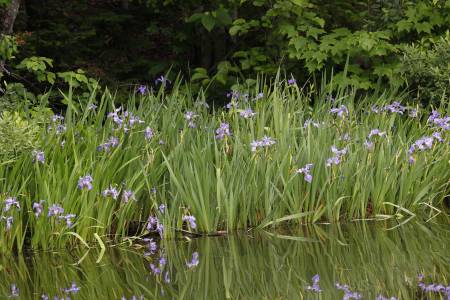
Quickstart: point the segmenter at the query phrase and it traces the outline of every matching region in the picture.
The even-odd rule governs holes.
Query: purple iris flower
[[[151,239],[144,239],[144,243],[145,242],[147,243],[147,247],[149,251],[144,253],[145,256],[152,255],[157,252],[157,243],[150,238]]]
[[[187,262],[186,264],[188,268],[193,268],[197,266],[198,266],[199,262],[199,256],[198,252],[194,252],[192,255],[191,261]]]
[[[104,150],[105,152],[109,152],[111,148],[113,148],[117,147],[119,143],[119,139],[116,137],[113,136],[109,138],[105,143],[101,144],[97,147],[97,150],[100,151]]]
[[[102,192],[103,197],[110,197],[115,200],[118,198],[119,194],[118,190],[114,187],[110,185],[110,187],[106,189]]]
[[[416,149],[421,151],[429,149],[431,149],[433,145],[434,140],[433,137],[423,137],[419,139],[412,144],[409,150],[409,153],[412,154]]]
[[[171,82],[170,80],[165,77],[165,76],[162,75],[155,80],[155,84],[161,83],[162,86],[166,86],[167,82],[168,83],[170,84]]]
[[[149,231],[153,231],[155,229],[157,224],[159,223],[157,218],[153,216],[150,216],[148,219],[147,226],[147,230]]]
[[[83,189],[92,190],[93,186],[92,184],[93,178],[89,175],[85,175],[87,176],[81,177],[79,178],[78,183],[78,187],[81,191]]]
[[[128,200],[134,199],[134,195],[133,191],[129,190],[125,190],[123,193],[122,198],[125,203],[127,203],[130,201]]]
[[[137,89],[138,92],[142,95],[146,94],[147,90],[147,86],[143,85],[140,85]]]
[[[288,85],[295,85],[296,83],[296,79],[292,78],[288,80]]]
[[[262,136],[264,137],[260,140],[262,148],[263,147],[268,147],[273,145],[276,144],[276,141],[270,137],[266,136]]]
[[[312,286],[307,286],[307,290],[309,290],[318,293],[322,292],[319,285],[320,278],[321,277],[317,274],[313,276],[312,281],[313,282]]]
[[[373,142],[369,140],[365,140],[364,144],[366,148],[370,151],[372,151],[374,148],[374,142]]]
[[[433,110],[429,117],[427,121],[430,122],[434,122],[434,120],[440,117],[440,113],[437,111]]]
[[[51,118],[51,120],[53,123],[60,122],[64,121],[64,117],[58,114],[54,114]]]
[[[6,212],[10,210],[12,206],[13,207],[17,207],[15,208],[20,209],[20,205],[16,198],[14,197],[7,197],[9,198],[5,199],[5,204],[4,211]]]
[[[341,285],[338,283],[335,284],[336,288],[340,290],[343,290],[345,294],[344,295],[343,300],[356,299],[362,299],[362,295],[356,292],[352,292],[349,287],[348,285]]]
[[[70,288],[64,288],[63,290],[66,294],[73,293],[71,294],[76,294],[78,293],[80,289],[76,284],[77,283],[73,282]]]
[[[433,135],[431,136],[439,142],[443,142],[444,140],[442,137],[441,133],[439,132],[435,132],[432,134]]]
[[[183,223],[184,222],[187,222],[192,229],[196,229],[197,227],[196,222],[196,218],[193,216],[188,215],[184,215],[182,218]]]
[[[261,92],[257,94],[253,100],[256,101],[263,98],[264,97],[264,93]]]
[[[304,179],[309,183],[311,183],[313,178],[311,174],[310,175],[310,171],[313,166],[313,164],[309,163],[310,164],[306,164],[305,167],[301,168],[296,170],[296,173],[300,174],[304,174]]]
[[[32,152],[33,158],[34,156],[34,161],[37,162],[44,163],[45,161],[45,155],[43,151],[35,150]]]
[[[5,216],[0,216],[0,220],[5,220],[6,224],[6,231],[10,231],[11,227],[12,227],[13,221],[14,220],[12,216],[4,217]]]
[[[252,118],[252,117],[256,115],[251,108],[248,108],[240,112],[240,116],[246,119]]]
[[[59,219],[62,220],[62,219],[66,221],[66,224],[68,228],[71,228],[73,224],[72,219],[76,217],[76,215],[74,214],[69,214],[65,215],[59,216]]]
[[[216,139],[221,140],[225,138],[226,136],[230,136],[231,134],[228,123],[221,123],[219,128],[217,129],[216,130]]]
[[[380,137],[385,136],[386,134],[386,132],[383,132],[378,129],[372,129],[369,134],[368,136],[369,140],[372,136],[376,135]]]
[[[166,206],[165,204],[161,204],[158,209],[159,209],[160,212],[163,213],[165,212]]]
[[[225,108],[230,110],[230,109],[234,108],[237,109],[238,107],[238,101],[234,99],[232,99],[232,101],[225,105]]]
[[[403,106],[397,101],[396,101],[389,105],[386,105],[384,108],[385,111],[388,111],[392,113],[397,113],[402,115],[406,109],[407,108]]]
[[[331,148],[332,153],[333,151],[334,156],[330,158],[328,158],[326,162],[326,166],[329,167],[333,165],[339,165],[341,161],[341,157],[347,153],[347,148],[344,148],[340,150],[333,145]]]
[[[62,214],[64,213],[64,209],[59,205],[57,204],[53,204],[53,205],[49,207],[48,212],[48,217],[61,215]]]
[[[346,106],[344,105],[342,105],[338,108],[334,108],[330,110],[330,113],[335,113],[341,118],[343,118],[349,115],[349,112]]]
[[[277,143],[276,142],[276,141],[270,137],[266,136],[265,136],[260,140],[256,140],[251,142],[251,151],[254,152],[258,149],[256,148],[265,147],[269,147]]]
[[[151,264],[149,265],[152,272],[155,276],[160,274],[161,273],[161,269],[160,269],[153,264]]]
[[[41,215],[44,208],[43,209],[43,204],[46,202],[43,200],[38,201],[40,202],[34,202],[32,208],[34,212],[36,217],[39,217]]]

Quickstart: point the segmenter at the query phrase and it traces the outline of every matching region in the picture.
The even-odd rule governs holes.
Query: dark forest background
[[[41,93],[53,85],[63,84],[74,77],[81,86],[97,78],[104,85],[116,88],[126,88],[134,84],[154,84],[155,79],[171,70],[169,78],[173,79],[178,74],[191,81],[194,91],[207,86],[210,90],[223,92],[238,80],[250,83],[257,74],[274,75],[281,69],[288,78],[292,76],[302,83],[320,79],[322,73],[333,74],[335,84],[350,86],[363,90],[369,90],[381,85],[408,89],[414,97],[426,102],[446,99],[450,71],[450,1],[436,0],[364,0],[215,0],[211,1],[177,0],[82,0],[72,1],[50,0],[0,0],[3,29],[0,45],[2,92],[6,90],[4,82],[14,82],[34,93]]]

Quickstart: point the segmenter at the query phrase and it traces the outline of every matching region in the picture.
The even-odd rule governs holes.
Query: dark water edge
[[[430,222],[411,222],[392,229],[392,224],[385,222],[355,222],[344,225],[313,225],[268,232],[239,233],[227,236],[197,238],[193,239],[187,238],[177,241],[157,241],[157,249],[149,249],[150,244],[111,248],[104,253],[97,249],[86,250],[82,248],[71,251],[40,252],[19,256],[0,256],[0,299],[42,299],[43,294],[52,299],[130,299],[134,296],[146,299],[343,299],[346,292],[336,288],[336,284],[348,285],[347,293],[354,292],[354,296],[361,295],[362,299],[375,299],[380,295],[402,299],[448,299],[444,292],[424,292],[422,287],[434,283],[441,283],[446,287],[450,285],[450,227],[447,220]],[[318,273],[320,280],[313,286],[312,277]],[[420,274],[425,277],[421,280],[417,279]]]

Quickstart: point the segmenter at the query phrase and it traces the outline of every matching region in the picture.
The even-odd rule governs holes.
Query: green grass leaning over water
[[[117,99],[107,91],[100,94],[92,93],[90,103],[79,105],[71,92],[62,95],[68,104],[64,119],[49,115],[41,126],[38,150],[25,152],[12,159],[2,159],[0,165],[0,206],[2,213],[0,224],[0,252],[23,249],[29,246],[43,249],[68,246],[81,242],[102,241],[122,242],[124,238],[148,233],[147,227],[167,238],[182,230],[204,233],[280,225],[290,223],[338,222],[359,219],[380,219],[397,218],[402,222],[417,214],[430,218],[445,210],[444,202],[449,192],[449,168],[450,152],[447,115],[450,111],[450,105],[436,108],[440,115],[434,114],[430,117],[431,109],[408,106],[406,100],[388,94],[368,96],[359,100],[352,92],[340,92],[331,97],[305,94],[295,83],[277,82],[270,85],[259,84],[260,90],[237,90],[231,97],[231,108],[207,108],[203,99],[193,97],[177,82],[170,92],[160,91],[131,94],[127,105],[118,110]],[[154,222],[147,226],[149,215]]]

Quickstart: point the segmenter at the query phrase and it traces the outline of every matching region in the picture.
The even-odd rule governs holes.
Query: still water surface
[[[448,221],[437,223],[410,223],[387,231],[392,224],[382,223],[355,223],[341,226],[333,225],[310,226],[288,231],[284,230],[276,233],[254,232],[236,234],[229,236],[189,239],[184,238],[175,242],[158,243],[156,250],[148,247],[116,247],[105,251],[81,249],[48,253],[35,253],[18,257],[4,256],[0,257],[0,299],[7,299],[119,299],[174,299],[343,299],[344,295],[366,299],[374,299],[381,294],[387,299],[448,299],[445,292],[422,292],[420,285],[427,287],[432,283],[441,283],[446,287],[450,285],[450,234]],[[424,275],[421,284],[418,278],[420,274]],[[314,286],[312,279],[317,273],[316,282]],[[341,285],[341,289],[336,288],[337,283]]]

